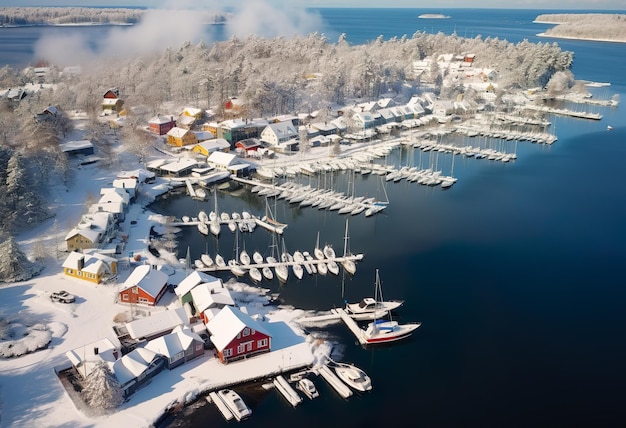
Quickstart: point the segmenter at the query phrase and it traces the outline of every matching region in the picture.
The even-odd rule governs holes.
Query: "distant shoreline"
[[[537,33],[536,36],[541,37],[574,40],[588,41],[599,42],[605,42],[622,43],[626,43],[626,40],[605,39],[595,38],[590,38],[567,36],[558,35],[554,35],[543,32],[541,33]]]

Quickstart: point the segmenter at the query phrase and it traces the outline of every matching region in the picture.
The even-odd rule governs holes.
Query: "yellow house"
[[[117,275],[117,259],[99,253],[89,254],[84,254],[74,251],[69,254],[62,266],[65,275],[98,284],[106,277]]]
[[[101,238],[101,234],[99,231],[92,229],[84,229],[74,228],[65,238],[66,245],[67,247],[67,251],[73,251],[86,249],[91,248],[96,248],[99,244]]]
[[[200,154],[206,157],[211,156],[209,155],[216,151],[230,152],[230,143],[224,139],[220,138],[199,142],[192,150],[193,152]]]
[[[167,140],[170,145],[176,146],[180,147],[198,143],[197,137],[192,131],[178,127],[173,127],[167,134]]]

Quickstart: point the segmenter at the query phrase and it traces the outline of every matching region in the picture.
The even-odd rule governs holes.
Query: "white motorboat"
[[[314,383],[310,379],[306,378],[302,378],[297,382],[296,387],[298,389],[306,396],[310,399],[318,398],[319,394]]]
[[[204,264],[207,267],[211,267],[214,263],[212,258],[207,254],[202,254],[201,256],[201,260]]]
[[[200,233],[204,235],[208,235],[209,233],[209,228],[207,224],[208,223],[200,222],[197,225],[197,227]]]
[[[220,220],[225,223],[230,221],[230,216],[227,212],[223,212],[221,213],[220,214]]]
[[[262,281],[263,276],[260,270],[256,267],[252,266],[248,271],[248,273],[250,277],[254,282],[258,283]]]
[[[347,313],[354,318],[363,319],[372,319],[376,312],[380,315],[384,316],[388,312],[396,309],[402,305],[404,301],[394,300],[387,301],[379,300],[378,302],[373,298],[367,297],[356,303],[347,303],[345,309]]]
[[[235,391],[229,389],[225,389],[217,392],[218,396],[224,403],[232,413],[235,418],[240,421],[251,416],[252,411]]]
[[[199,187],[194,189],[196,197],[203,200],[206,199],[207,194],[204,188]]]
[[[206,268],[205,264],[200,260],[196,259],[195,261],[194,259],[194,264],[197,269],[202,269]]]
[[[370,391],[372,388],[371,379],[364,371],[354,365],[343,363],[339,363],[335,368],[335,371],[339,378],[349,386],[357,391],[362,392]]]

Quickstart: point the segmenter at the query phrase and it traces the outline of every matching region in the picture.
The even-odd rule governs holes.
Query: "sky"
[[[381,7],[390,8],[395,7],[431,9],[435,6],[442,9],[451,8],[509,8],[532,9],[557,9],[561,10],[574,9],[599,10],[624,10],[624,0],[511,0],[504,2],[497,0],[440,0],[434,4],[432,2],[409,0],[390,0],[384,1],[374,0],[292,0],[288,2],[281,0],[268,0],[268,3],[277,4],[288,4],[292,7],[298,6],[307,7]],[[85,6],[87,2],[80,0],[0,0],[0,7],[7,6]],[[175,4],[169,0],[97,0],[88,3],[92,5],[118,7],[123,6],[157,7],[160,5]],[[180,7],[185,3],[202,7],[225,7],[232,6],[233,2],[226,0],[200,0],[193,2],[187,0],[174,3]]]

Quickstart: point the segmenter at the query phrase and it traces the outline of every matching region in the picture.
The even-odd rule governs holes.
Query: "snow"
[[[72,365],[66,353],[107,338],[118,344],[112,326],[129,313],[129,306],[116,303],[116,295],[131,271],[123,263],[118,264],[118,283],[96,284],[64,275],[61,266],[68,254],[57,250],[63,247],[65,235],[79,223],[86,209],[87,201],[103,187],[109,186],[120,173],[137,167],[136,160],[123,153],[118,153],[117,170],[108,170],[96,164],[74,167],[74,177],[67,183],[50,184],[50,208],[56,216],[18,236],[17,240],[24,253],[31,256],[36,246],[42,244],[50,249],[41,274],[27,281],[3,285],[0,303],[0,317],[23,324],[46,326],[53,339],[47,348],[18,358],[0,359],[2,386],[0,390],[1,426],[21,427],[44,426],[90,426],[94,427],[127,426],[151,426],[162,413],[175,403],[183,404],[211,389],[264,376],[270,371],[314,365],[330,352],[330,344],[307,336],[292,322],[302,311],[264,306],[267,298],[263,290],[240,283],[226,283],[234,299],[245,304],[249,315],[259,315],[262,324],[272,336],[272,352],[224,365],[210,352],[172,370],[163,370],[119,407],[106,414],[86,410],[74,402],[55,373]],[[169,187],[159,179],[153,184],[140,187],[137,203],[131,204],[122,228],[128,239],[124,252],[138,254],[149,263],[162,263],[147,251],[150,227],[164,220],[144,209],[146,204]],[[55,303],[49,299],[50,292],[65,290],[77,297],[74,304]],[[163,300],[175,306],[176,295],[167,292]],[[135,308],[135,312],[147,314],[154,308]],[[174,256],[166,254],[174,265],[179,262]],[[79,139],[82,135],[69,135],[68,139]]]

